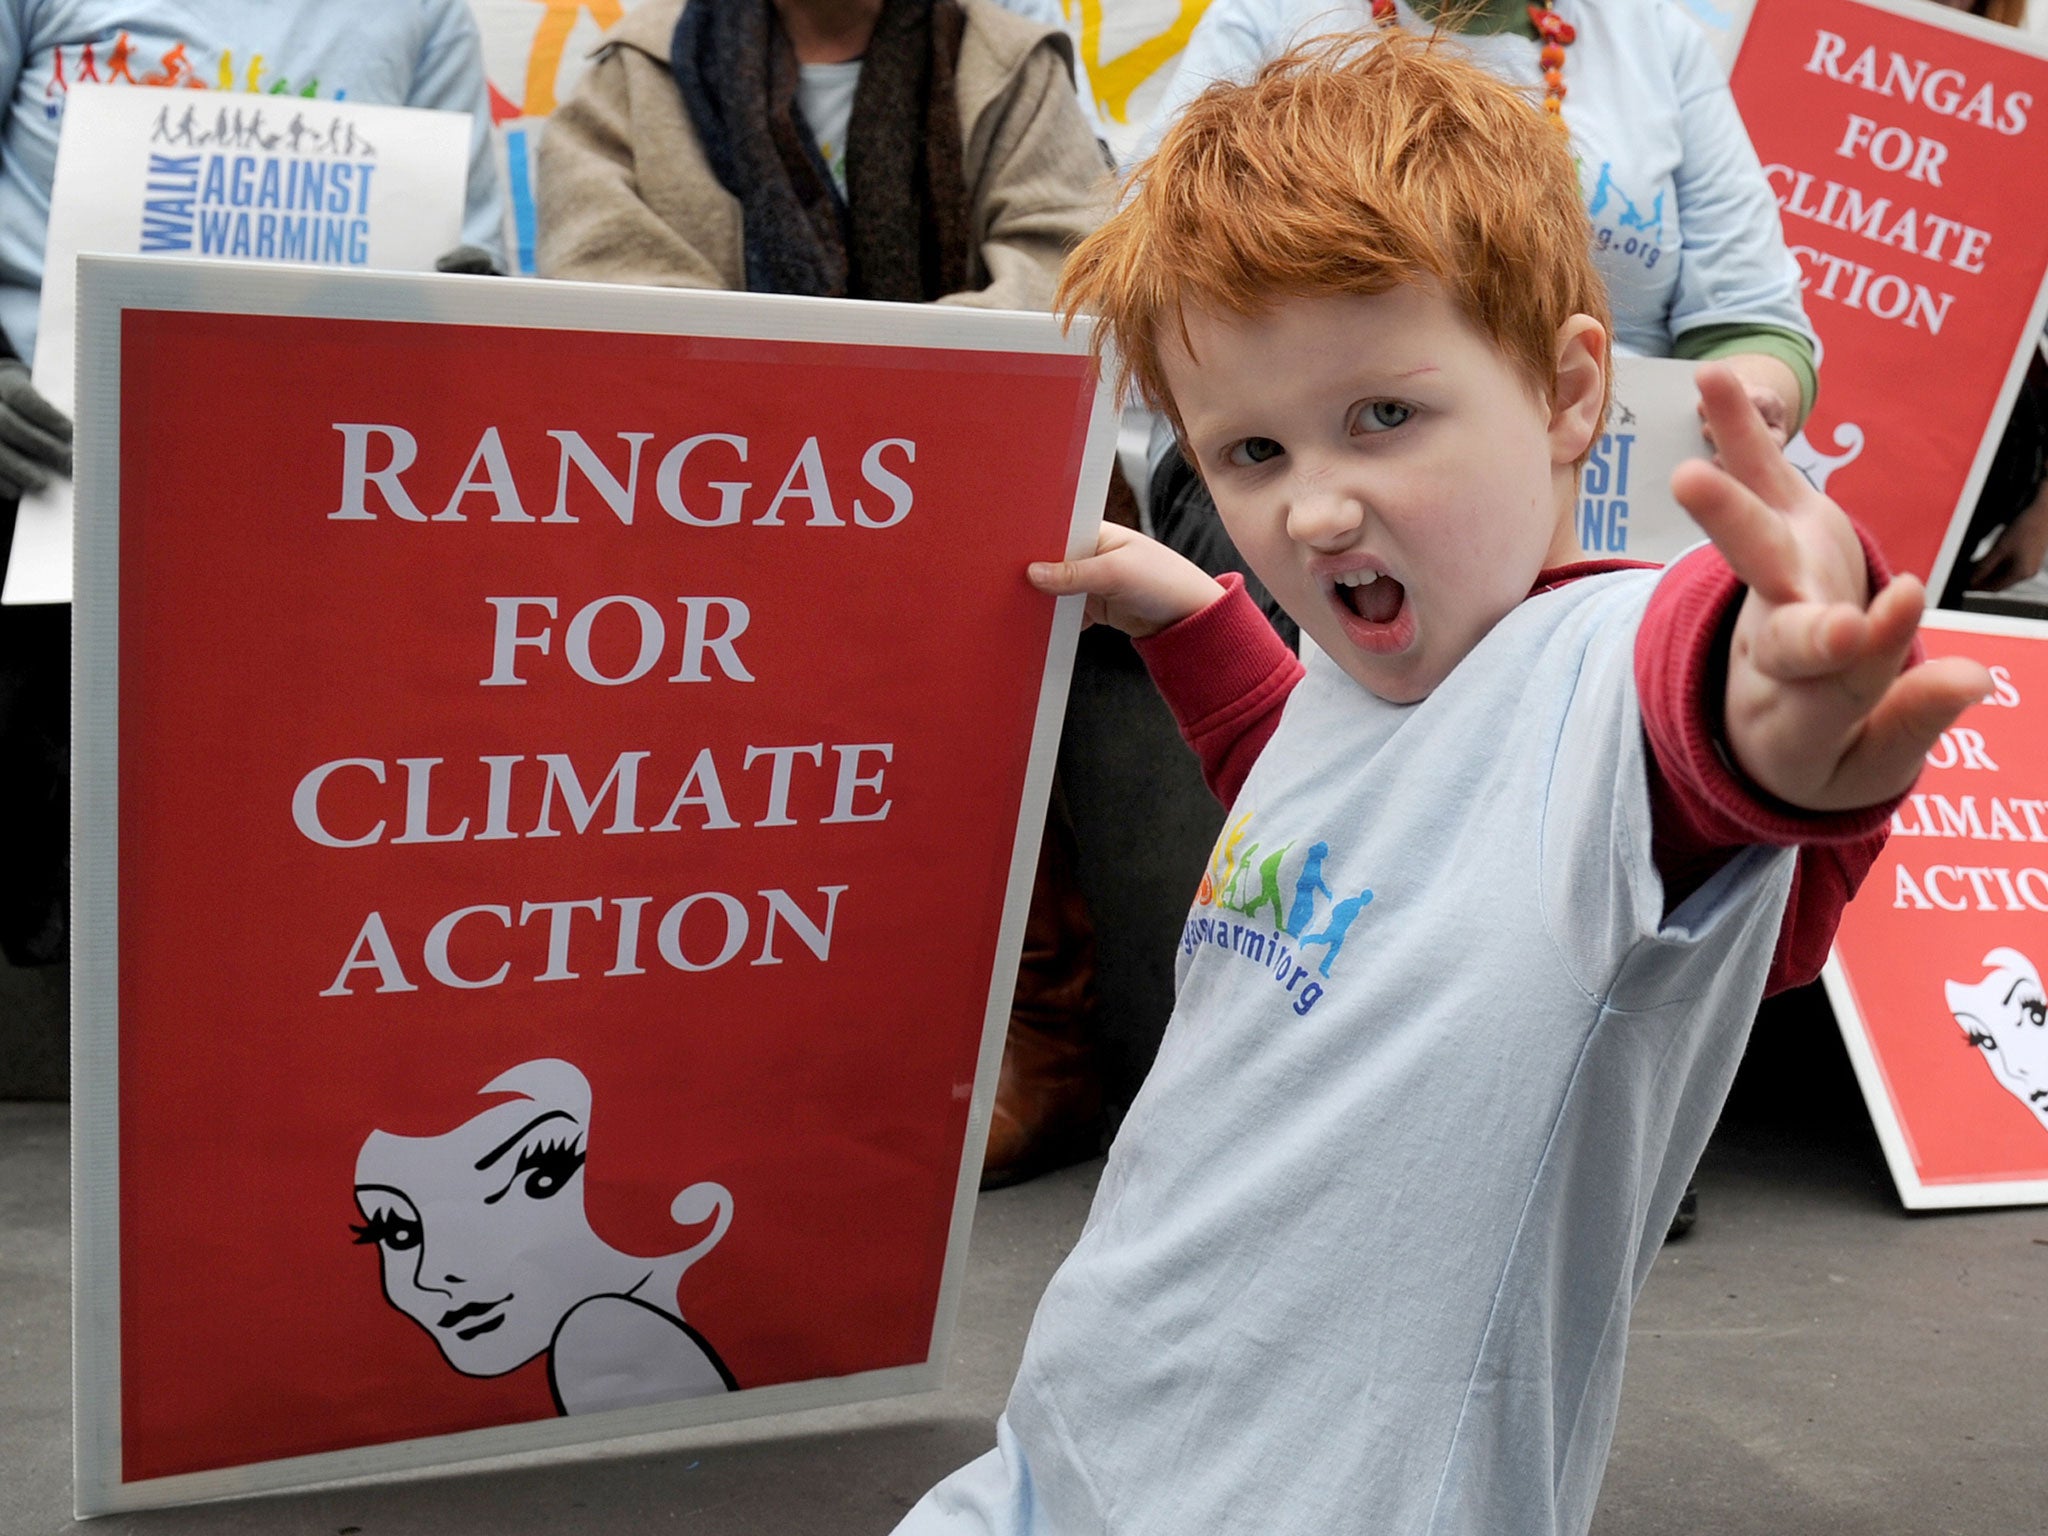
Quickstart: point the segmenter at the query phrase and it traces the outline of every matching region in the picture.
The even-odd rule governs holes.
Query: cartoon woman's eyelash
[[[402,1250],[415,1246],[418,1241],[418,1222],[391,1210],[380,1208],[369,1213],[363,1226],[350,1225],[355,1245],[380,1245]]]
[[[583,1159],[580,1136],[571,1134],[556,1140],[539,1140],[523,1149],[515,1164],[515,1172],[539,1166],[545,1161],[552,1159],[573,1158],[579,1167]]]
[[[523,1192],[531,1199],[547,1199],[560,1191],[584,1165],[586,1159],[580,1135],[571,1135],[559,1139],[535,1141],[523,1149],[516,1161],[512,1176],[504,1188],[486,1198],[486,1204],[494,1204],[524,1179]]]

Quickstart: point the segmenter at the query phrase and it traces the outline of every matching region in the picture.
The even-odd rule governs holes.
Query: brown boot
[[[1076,878],[1071,826],[1057,800],[1049,813],[1032,894],[981,1181],[983,1190],[1016,1183],[1097,1155],[1101,1150],[1102,1092],[1095,1035],[1094,946],[1092,923]]]

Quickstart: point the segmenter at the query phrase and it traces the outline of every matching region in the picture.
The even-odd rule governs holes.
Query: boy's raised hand
[[[1815,811],[1841,811],[1877,804],[1907,790],[1943,729],[1993,685],[1986,668],[1965,658],[1942,658],[1904,669],[1926,599],[1921,581],[1904,574],[1872,596],[1862,549],[1846,513],[1791,468],[1731,370],[1709,363],[1696,373],[1703,409],[1722,462],[1688,461],[1672,474],[1673,493],[1749,588],[1729,642],[1724,720],[1727,743],[1740,769],[1760,788],[1788,804]]]
[[[1095,553],[1074,562],[1033,562],[1027,569],[1028,580],[1040,591],[1057,596],[1086,593],[1084,625],[1104,622],[1134,637],[1148,637],[1197,613],[1224,595],[1220,584],[1188,559],[1138,532],[1106,522],[1100,529]]]

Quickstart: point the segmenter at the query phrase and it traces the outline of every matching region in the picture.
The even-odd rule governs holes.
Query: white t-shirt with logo
[[[797,86],[797,103],[817,143],[821,155],[842,199],[847,196],[846,163],[846,143],[862,63],[861,59],[837,63],[801,64]]]
[[[1317,651],[1234,802],[1181,937],[1177,1004],[1155,1062],[1112,1147],[1085,1230],[1043,1295],[993,1450],[930,1491],[897,1536],[1336,1536],[1585,1536],[1618,1412],[1629,1313],[1735,1074],[1782,923],[1796,850],[1748,847],[1668,914],[1653,855],[1647,748],[1633,674],[1635,639],[1657,572],[1589,576],[1520,603],[1422,703],[1380,701]]]

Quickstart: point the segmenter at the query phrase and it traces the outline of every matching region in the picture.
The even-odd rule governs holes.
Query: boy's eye
[[[1356,429],[1363,433],[1374,433],[1392,430],[1405,423],[1414,413],[1413,407],[1398,401],[1382,400],[1371,402],[1362,408],[1358,414]]]
[[[1278,442],[1270,438],[1252,437],[1239,442],[1227,451],[1226,458],[1231,463],[1241,465],[1254,465],[1263,463],[1279,456],[1284,450]]]

